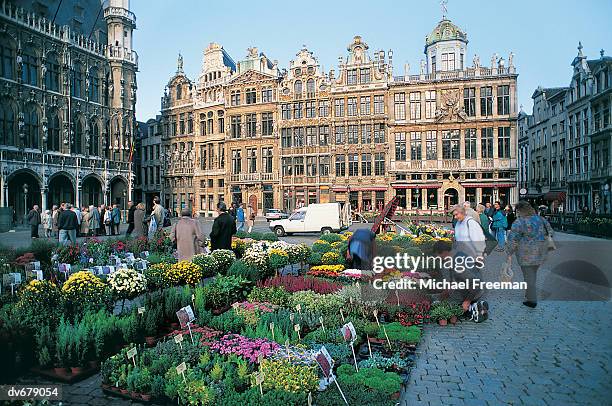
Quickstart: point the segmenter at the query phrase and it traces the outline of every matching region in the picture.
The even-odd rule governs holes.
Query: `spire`
[[[603,60],[605,54],[605,50],[602,48],[600,51],[600,56]]]
[[[447,18],[447,11],[448,13],[447,6],[448,0],[440,0],[440,3],[442,15],[442,20],[446,20]]]
[[[581,58],[584,56],[583,53],[583,47],[580,40],[577,48],[578,50],[578,57],[582,57]]]
[[[179,52],[177,60],[177,74],[185,72],[183,70],[183,58],[180,52]]]

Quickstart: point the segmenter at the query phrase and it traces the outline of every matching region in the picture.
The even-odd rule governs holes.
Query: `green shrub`
[[[290,294],[283,286],[273,287],[259,287],[255,286],[249,294],[247,298],[248,302],[265,302],[280,306],[285,306],[289,303]]]
[[[349,405],[387,406],[393,406],[398,402],[390,399],[388,396],[381,396],[381,393],[377,391],[370,391],[364,390],[363,385],[352,384],[348,385],[342,385],[342,390]],[[314,399],[317,406],[336,406],[345,404],[343,399],[338,390],[334,390],[335,388],[331,387],[326,390],[317,393]]]
[[[395,322],[384,325],[385,328],[390,341],[400,341],[404,343],[412,344],[416,344],[420,341],[421,337],[421,331],[419,327],[415,326],[403,326],[398,322]],[[386,338],[382,327],[379,331],[378,336],[379,339],[384,339]]]
[[[262,234],[262,238],[260,239],[267,241],[278,241],[279,239],[277,235],[275,233],[271,232],[266,232]]]
[[[302,392],[298,393],[294,393],[280,390],[266,390],[261,397],[258,387],[254,387],[242,393],[229,390],[223,390],[219,392],[221,397],[217,397],[218,405],[229,406],[302,406],[307,404],[307,394]],[[356,405],[357,403],[352,403]]]
[[[261,277],[260,271],[255,267],[248,264],[242,260],[238,260],[233,263],[227,271],[227,276],[231,276],[244,277],[242,278],[255,282],[262,278]]]
[[[341,386],[348,385],[358,385],[383,394],[390,395],[400,391],[402,380],[400,376],[396,373],[390,372],[385,372],[376,368],[362,368],[356,373],[354,366],[347,364],[342,364],[337,369],[338,380]]]
[[[341,241],[343,240],[341,236],[339,234],[335,233],[331,233],[327,234],[324,234],[319,237],[319,239],[327,242],[331,244],[331,243]]]

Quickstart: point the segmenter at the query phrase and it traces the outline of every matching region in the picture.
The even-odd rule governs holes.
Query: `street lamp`
[[[24,183],[22,187],[23,188],[24,196],[24,219],[27,215],[28,210],[27,203],[27,197],[29,189],[29,185],[26,183]]]
[[[124,218],[124,222],[128,223],[127,222],[127,200],[126,202],[127,194],[127,190],[124,189],[123,192],[123,204]]]

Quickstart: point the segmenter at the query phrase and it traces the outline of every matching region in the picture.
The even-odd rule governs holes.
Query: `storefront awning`
[[[443,185],[439,184],[396,184],[391,186],[395,189],[437,189],[441,187]]]
[[[336,186],[331,188],[335,192],[340,192],[344,193],[348,191],[352,192],[361,191],[386,191],[387,187],[383,186],[379,186],[357,187],[352,187],[348,188],[344,186]]]
[[[552,192],[548,192],[544,195],[543,199],[547,201],[558,201],[562,202],[565,201],[566,197],[566,193],[562,191],[550,191]]]
[[[465,188],[505,188],[514,187],[518,186],[516,184],[500,183],[479,183],[475,184],[460,184]]]

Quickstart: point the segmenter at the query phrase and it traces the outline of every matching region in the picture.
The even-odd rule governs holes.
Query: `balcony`
[[[494,160],[491,158],[483,158],[481,161],[481,167],[484,168],[493,168],[494,166]]]
[[[516,74],[515,67],[493,68],[480,67],[478,68],[469,67],[463,70],[445,71],[440,71],[430,74],[415,75],[393,76],[393,82],[397,83],[430,82],[438,80],[453,80],[460,79],[483,78],[510,75]]]
[[[460,160],[456,159],[446,159],[442,161],[444,170],[445,169],[459,169],[460,167]]]
[[[278,181],[278,175],[275,171],[271,173],[254,173],[232,174],[230,177],[231,182],[246,183],[267,182],[274,181]]]
[[[136,18],[135,14],[127,9],[120,7],[108,7],[104,9],[104,18],[113,17],[120,17],[130,21],[132,24],[136,24]]]
[[[109,60],[113,60],[126,61],[132,63],[138,67],[138,57],[137,53],[133,50],[129,50],[128,48],[123,47],[111,46],[106,47],[106,55]]]

